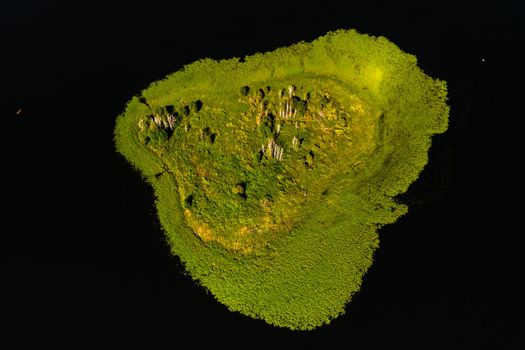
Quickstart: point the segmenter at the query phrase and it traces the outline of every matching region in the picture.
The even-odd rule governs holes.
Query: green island
[[[407,211],[407,206],[395,200],[418,176],[426,163],[432,135],[445,132],[448,122],[447,90],[445,82],[427,76],[418,68],[415,56],[403,52],[387,39],[360,34],[354,30],[338,30],[308,43],[302,42],[270,52],[225,60],[202,59],[154,83],[131,100],[116,121],[115,137],[116,149],[137,169],[154,189],[158,214],[172,252],[178,256],[194,280],[230,309],[279,327],[308,330],[327,323],[344,312],[347,304],[358,290],[379,243],[377,230],[383,225],[393,223]]]

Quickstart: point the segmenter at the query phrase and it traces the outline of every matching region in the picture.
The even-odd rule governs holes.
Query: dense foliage
[[[312,329],[343,313],[346,304],[359,288],[363,275],[371,264],[374,251],[378,247],[377,228],[394,221],[408,209],[394,200],[395,196],[405,191],[426,164],[431,135],[447,130],[446,83],[428,77],[417,67],[415,57],[404,53],[386,39],[341,30],[326,35],[311,43],[301,43],[267,53],[246,57],[242,64],[238,58],[220,61],[206,59],[196,62],[152,85],[131,100],[117,122],[115,133],[117,150],[129,160],[155,189],[158,213],[173,251],[181,258],[190,274],[219,300],[231,309],[275,325],[297,329]]]

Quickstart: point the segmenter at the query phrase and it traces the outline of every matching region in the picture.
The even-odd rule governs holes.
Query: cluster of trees
[[[263,143],[258,152],[259,160],[263,158],[274,159],[281,161],[285,150],[285,144],[291,145],[291,149],[299,150],[301,143],[297,135],[291,136],[285,140],[281,134],[282,127],[286,124],[294,125],[298,130],[301,119],[307,112],[310,93],[305,94],[304,100],[295,94],[297,89],[293,84],[287,87],[276,91],[276,93],[272,93],[272,89],[269,85],[263,88],[254,89],[251,94],[252,88],[246,85],[241,87],[239,91],[241,97],[247,97],[248,103],[252,104],[251,108],[255,116],[255,122],[263,139]]]
[[[155,108],[153,113],[139,120],[138,126],[140,138],[143,143],[147,145],[152,143],[161,144],[169,139],[173,133],[176,127],[182,125],[185,131],[189,131],[189,123],[184,119],[192,113],[197,113],[201,111],[203,104],[201,100],[196,100],[186,104],[180,104],[179,106],[171,105]],[[140,102],[147,105],[150,110],[152,109],[143,97]],[[213,135],[207,135],[209,139],[213,139],[212,144],[216,134]]]

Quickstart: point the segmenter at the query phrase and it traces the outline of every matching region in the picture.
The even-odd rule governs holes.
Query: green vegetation
[[[294,329],[311,329],[328,322],[343,312],[353,293],[358,291],[364,274],[370,266],[378,243],[377,228],[395,221],[408,210],[405,205],[396,202],[395,196],[406,191],[425,165],[432,135],[447,130],[446,83],[427,77],[417,66],[415,57],[405,53],[386,39],[341,30],[327,34],[311,43],[301,43],[267,53],[246,57],[242,63],[236,58],[222,61],[200,60],[153,84],[129,102],[124,113],[118,117],[115,132],[116,147],[143,175],[155,190],[159,216],[174,254],[178,255],[193,278],[231,309],[278,326]]]

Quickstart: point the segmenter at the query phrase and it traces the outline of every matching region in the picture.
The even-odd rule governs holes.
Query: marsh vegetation
[[[215,61],[207,59],[196,62],[152,85],[131,100],[117,122],[115,133],[117,149],[140,171],[155,190],[159,215],[169,243],[194,278],[229,308],[282,327],[310,329],[327,322],[341,313],[354,292],[359,290],[362,277],[371,264],[374,250],[378,247],[377,228],[392,223],[408,209],[394,197],[404,192],[426,164],[431,135],[446,131],[448,112],[445,83],[422,74],[414,57],[404,53],[386,39],[370,37],[351,31],[337,31],[310,43],[301,43],[271,52],[238,59]]]

